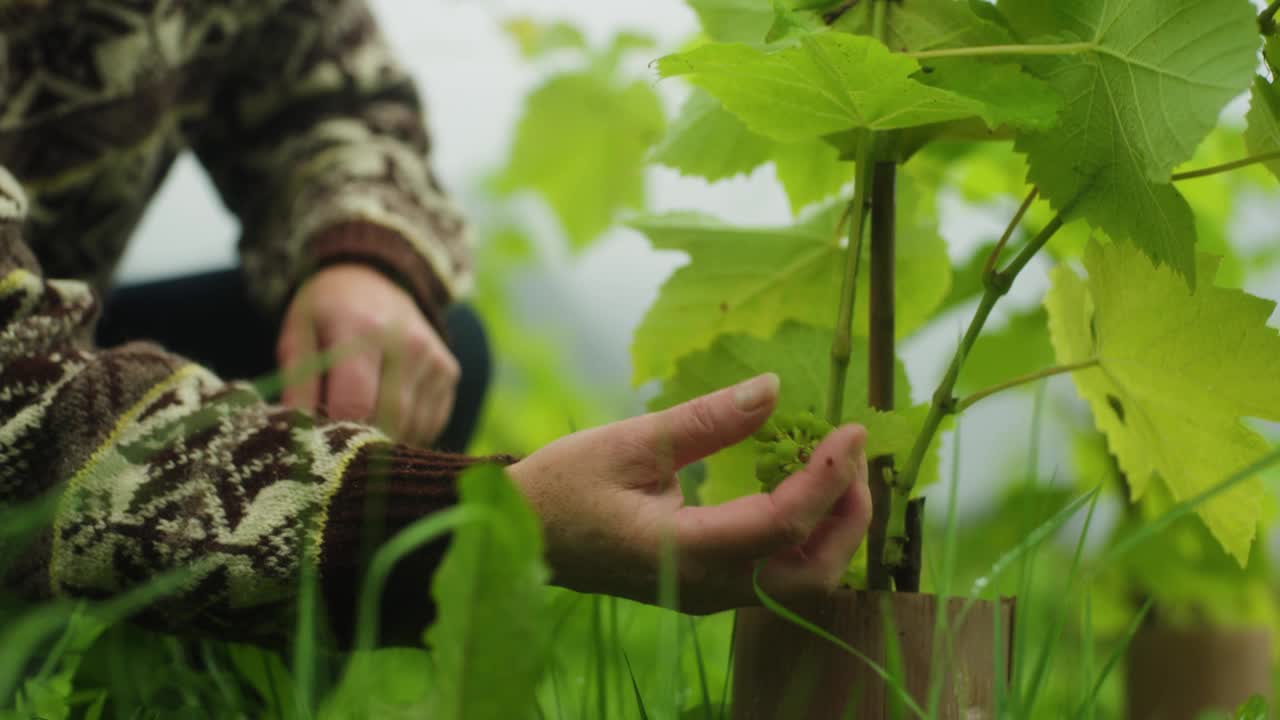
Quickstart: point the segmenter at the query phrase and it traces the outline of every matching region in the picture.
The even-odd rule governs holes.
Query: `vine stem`
[[[1092,368],[1100,366],[1100,359],[1095,358],[1077,363],[1054,367],[1021,376],[974,393],[967,397],[958,401],[955,406],[955,413],[961,413],[979,402],[998,393],[1055,376]]]
[[[1275,0],[1266,7],[1259,15],[1258,20],[1261,32],[1265,35],[1274,35],[1277,30],[1275,17],[1280,10],[1280,0]]]
[[[977,46],[906,52],[900,54],[919,60],[945,58],[1014,55],[1025,56],[1034,55],[1043,56],[1079,54],[1096,50],[1098,46],[1092,42],[1079,42],[1078,43],[1026,44]]]
[[[1227,163],[1175,174],[1171,178],[1176,182],[1201,178],[1221,174],[1257,164],[1268,162],[1275,160],[1280,160],[1280,149],[1247,157]],[[1280,0],[1276,3],[1280,6]]]
[[[1034,186],[1017,211],[986,261],[983,271],[983,278],[988,277],[996,271],[998,262],[1003,250],[1039,194],[1039,188]]]
[[[1059,214],[1013,259],[1005,270],[992,272],[984,278],[985,290],[975,314],[952,359],[944,378],[935,392],[923,426],[904,468],[898,477],[895,491],[899,495],[909,494],[916,484],[924,458],[944,418],[956,412],[957,402],[953,395],[955,386],[964,363],[997,302],[1007,293],[1018,275],[1064,224],[1063,214]]]
[[[868,342],[868,404],[872,409],[886,412],[894,409],[895,329],[895,307],[896,163],[880,162],[875,165],[871,190],[870,255],[868,306],[869,325]],[[894,497],[892,478],[894,469],[892,455],[872,458],[869,467],[869,483],[874,511],[868,539],[868,587],[873,590],[890,590],[892,580],[902,571],[911,571],[903,563],[889,560],[906,560],[902,555],[887,556],[884,549],[897,514],[906,510],[909,497]]]
[[[872,407],[892,408],[895,355],[894,340],[894,264],[893,255],[896,203],[896,165],[881,166],[873,155],[869,160],[872,245],[869,302],[868,400]],[[868,481],[874,507],[868,533],[867,581],[870,590],[892,590],[892,564],[886,562],[885,548],[892,519],[894,499],[891,484],[893,468],[892,457],[871,459]],[[872,0],[872,30],[875,37],[887,45],[889,4],[892,0]],[[881,360],[887,351],[887,363]]]
[[[848,367],[852,353],[853,320],[864,233],[872,174],[875,137],[868,132],[859,142],[857,153],[857,174],[855,192],[850,205],[849,237],[843,278],[834,336],[830,355],[831,360],[825,416],[830,425],[838,425],[843,418],[843,399],[847,378]]]

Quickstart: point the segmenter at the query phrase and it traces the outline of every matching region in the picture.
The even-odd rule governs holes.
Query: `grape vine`
[[[1280,340],[1265,325],[1264,301],[1214,285],[1220,265],[1201,252],[1208,232],[1214,251],[1231,251],[1207,222],[1213,207],[1180,187],[1186,182],[1263,168],[1280,177],[1280,94],[1271,78],[1258,75],[1261,36],[1275,33],[1276,2],[1258,15],[1247,0],[1132,0],[1121,12],[1103,0],[1001,0],[994,5],[946,0],[867,0],[863,2],[746,2],[756,10],[729,17],[707,0],[690,0],[711,40],[655,63],[660,77],[683,77],[697,89],[656,157],[662,164],[715,181],[773,162],[792,205],[812,206],[792,228],[746,229],[690,216],[641,219],[635,223],[660,247],[686,251],[692,260],[668,282],[636,337],[637,381],[662,379],[666,389],[654,404],[669,404],[751,372],[776,370],[783,379],[782,421],[758,456],[735,449],[708,463],[711,501],[749,491],[729,477],[751,466],[768,486],[798,468],[813,437],[785,424],[802,412],[820,414],[828,424],[857,421],[868,425],[875,513],[868,543],[867,583],[874,588],[914,589],[919,583],[918,490],[936,472],[936,439],[948,419],[992,395],[1058,375],[1070,375],[1139,495],[1154,480],[1180,502],[1266,453],[1268,443],[1239,423],[1245,417],[1280,419],[1280,385],[1261,368],[1280,363]],[[975,310],[927,406],[894,406],[911,395],[895,342],[938,316],[954,284],[932,207],[950,172],[987,146],[1008,143],[1000,192],[1024,198],[973,277],[953,280]],[[1040,326],[1058,360],[966,386],[966,368],[994,311],[1024,271],[1049,246],[1054,258],[1083,258],[1087,281],[1062,265],[1054,273]],[[1205,505],[1200,518],[1229,553],[1243,561],[1258,524],[1255,480]],[[1187,168],[1207,138],[1232,137],[1244,152]],[[1245,92],[1252,95],[1244,133],[1219,126],[1222,109]],[[1163,327],[1183,344],[1169,348],[1164,337],[1133,344],[1151,327]],[[1178,397],[1196,412],[1194,440],[1184,415],[1161,397]],[[815,372],[814,349],[825,345],[827,372]],[[1217,358],[1212,367],[1183,347]],[[1223,344],[1246,349],[1226,357]],[[1185,356],[1176,373],[1163,368]],[[811,171],[796,172],[799,156]]]

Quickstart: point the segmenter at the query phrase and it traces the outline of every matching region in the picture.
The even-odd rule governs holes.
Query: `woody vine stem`
[[[868,130],[859,138],[855,193],[850,206],[849,242],[832,349],[826,415],[829,422],[837,425],[843,418],[843,398],[852,350],[854,309],[867,216],[871,216],[869,363],[868,399],[872,407],[881,410],[891,410],[893,406],[893,384],[895,359],[894,332],[894,234],[896,163],[880,161],[881,136]],[[889,482],[893,470],[891,457],[871,459],[869,483],[875,509],[868,538],[868,582],[872,589],[891,590],[890,569],[882,561],[890,511],[894,503]],[[884,40],[887,35],[888,0],[879,0],[874,5],[873,26],[876,37]]]

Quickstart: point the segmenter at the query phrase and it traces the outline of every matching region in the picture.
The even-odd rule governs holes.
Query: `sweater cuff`
[[[312,270],[345,262],[354,262],[372,266],[410,293],[434,328],[443,335],[446,330],[444,313],[451,300],[447,289],[426,259],[397,231],[369,221],[354,220],[337,223],[315,233],[307,240],[306,251]]]
[[[334,636],[340,647],[351,648],[354,639],[359,596],[372,553],[395,534],[427,515],[452,507],[458,502],[457,479],[470,466],[481,464],[509,465],[517,460],[511,456],[472,457],[414,449],[400,445],[376,444],[362,449],[344,474],[342,484],[330,503],[320,547],[321,587]],[[430,593],[432,578],[448,546],[448,536],[422,546],[398,562],[389,575],[380,600],[378,645],[421,646],[424,628],[434,619],[435,609]]]

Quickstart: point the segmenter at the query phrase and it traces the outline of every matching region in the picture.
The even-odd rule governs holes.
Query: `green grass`
[[[436,673],[431,654],[424,650],[371,650],[378,618],[371,611],[392,564],[413,548],[459,526],[496,522],[487,509],[465,505],[412,526],[377,551],[363,589],[364,606],[359,627],[361,653],[336,655],[322,644],[314,572],[304,574],[293,643],[285,654],[213,641],[184,641],[131,628],[126,619],[177,586],[182,576],[167,577],[108,602],[29,605],[5,599],[0,637],[0,717],[100,717],[104,718],[239,717],[294,719],[357,717],[376,706],[379,717],[416,717],[428,704]],[[1003,717],[1119,717],[1123,706],[1121,658],[1151,605],[1135,607],[1122,584],[1108,583],[1106,571],[1128,552],[1159,537],[1162,529],[1242,478],[1280,460],[1279,451],[1189,503],[1182,503],[1121,541],[1091,554],[1085,541],[1094,526],[1100,489],[1075,493],[1037,482],[1035,450],[1004,503],[985,517],[961,520],[956,506],[960,476],[949,477],[944,522],[929,528],[927,589],[946,596],[963,587],[968,613],[978,600],[1016,594],[1018,625],[1011,684],[999,691]],[[694,619],[657,607],[548,589],[547,617],[552,647],[536,696],[528,699],[528,717],[560,720],[633,718],[718,720],[727,716],[733,642],[731,613]],[[891,659],[881,668],[854,648],[797,616],[756,588],[764,606],[861,659],[895,691],[905,717],[935,718],[943,700],[939,672],[927,698],[918,701],[905,695],[901,668]],[[8,510],[6,530],[29,535],[47,516],[44,506],[31,507],[28,515]],[[661,605],[676,605],[674,553],[666,552],[661,577]],[[946,614],[939,611],[935,658],[948,657],[952,640]],[[1082,529],[1073,537],[1061,538],[1064,526],[1083,516]],[[1015,543],[992,549],[990,538],[1015,538]]]

